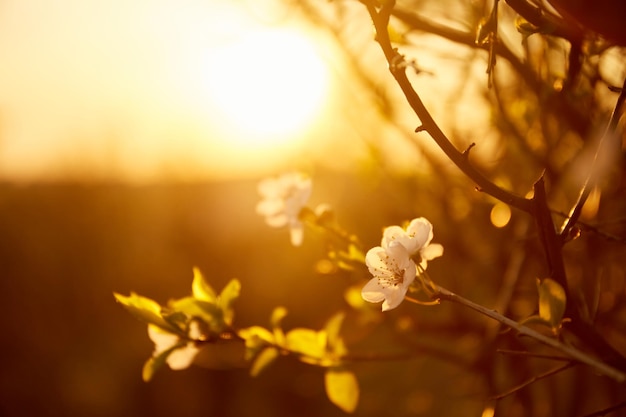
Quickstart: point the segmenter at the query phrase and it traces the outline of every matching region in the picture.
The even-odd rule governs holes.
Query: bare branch
[[[554,368],[545,372],[535,376],[512,388],[500,394],[496,395],[490,398],[496,400],[513,394],[526,387],[540,380],[556,374],[561,372],[575,365],[576,364],[571,362]]]
[[[626,408],[626,401],[623,401],[619,403],[612,406],[584,416],[585,417],[603,417],[610,413],[611,413],[622,408]]]
[[[581,351],[570,345],[565,344],[556,339],[544,335],[501,314],[496,311],[475,303],[448,290],[440,286],[436,286],[436,291],[431,297],[453,302],[467,307],[497,321],[521,334],[532,338],[543,344],[552,347],[576,361],[591,367],[597,372],[621,383],[626,382],[626,374],[623,372],[586,353]]]
[[[380,45],[389,65],[389,69],[403,92],[410,106],[421,121],[424,128],[453,163],[464,173],[477,184],[481,190],[499,200],[528,213],[532,210],[531,201],[501,188],[486,178],[468,162],[466,157],[450,141],[437,124],[408,80],[404,66],[400,65],[392,65],[398,61],[398,57],[403,58],[391,44],[387,28],[394,2],[389,1],[378,11],[374,5],[370,3],[366,4],[369,13],[376,29],[376,39]]]
[[[601,153],[604,149],[606,143],[615,133],[619,119],[624,110],[624,104],[626,101],[626,79],[619,95],[605,131],[599,142],[586,179],[583,185],[576,203],[571,210],[568,218],[561,228],[560,233],[561,238],[564,239],[569,233],[572,228],[577,222],[583,207],[593,188],[596,184],[597,178],[598,160]]]

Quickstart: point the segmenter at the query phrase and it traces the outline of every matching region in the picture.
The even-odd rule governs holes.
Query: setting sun
[[[296,131],[307,127],[320,109],[327,92],[328,76],[326,67],[311,42],[300,33],[293,31],[268,29],[247,32],[231,42],[216,47],[208,57],[203,92],[216,108],[220,122],[228,129],[238,132],[236,142],[229,146],[247,146],[266,148],[288,141]]]
[[[133,181],[151,181],[166,178],[199,178],[250,175],[276,169],[281,164],[290,163],[302,149],[317,127],[322,126],[332,78],[324,58],[328,52],[319,45],[319,34],[295,14],[281,15],[275,19],[262,17],[245,2],[214,0],[207,2],[124,2],[120,0],[99,3],[96,13],[91,2],[63,0],[64,7],[43,4],[36,14],[28,2],[14,1],[0,13],[0,52],[11,64],[0,68],[1,106],[3,113],[0,177],[25,179],[71,177],[88,178],[120,178]]]

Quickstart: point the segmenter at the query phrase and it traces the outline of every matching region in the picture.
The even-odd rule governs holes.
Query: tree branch
[[[392,9],[395,1],[389,1],[379,10],[371,3],[367,1],[366,6],[376,29],[376,39],[380,45],[389,65],[389,69],[403,92],[409,104],[422,123],[423,129],[427,131],[440,148],[457,167],[478,185],[479,189],[499,200],[528,213],[532,212],[531,201],[501,188],[489,180],[471,165],[465,155],[454,146],[436,123],[418,95],[413,88],[407,76],[403,58],[391,44],[387,28]]]
[[[456,294],[437,285],[432,298],[450,301],[467,307],[499,322],[523,335],[530,337],[545,345],[553,348],[561,352],[576,361],[591,367],[597,372],[611,378],[620,383],[626,382],[626,374],[594,357],[571,346],[563,343],[554,338],[548,337],[497,312],[475,303]]]
[[[572,25],[568,25],[564,20],[558,19],[554,16],[546,14],[542,9],[532,4],[525,0],[505,0],[510,7],[529,22],[541,29],[543,33],[563,38],[571,42],[580,42],[583,36],[583,34],[581,30]]]
[[[570,362],[549,370],[543,373],[536,375],[520,384],[500,394],[496,395],[490,398],[496,400],[513,394],[526,387],[540,380],[548,377],[563,371],[575,365],[574,363]]]
[[[571,210],[567,219],[561,227],[560,235],[563,240],[567,237],[571,230],[577,222],[586,201],[597,181],[597,173],[599,156],[604,149],[606,145],[607,140],[614,135],[619,120],[624,110],[624,105],[626,101],[626,78],[621,90],[605,131],[600,139],[586,179],[583,185],[576,203]]]

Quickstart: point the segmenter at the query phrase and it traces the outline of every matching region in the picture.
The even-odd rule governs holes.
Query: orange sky
[[[283,115],[292,125],[280,127],[277,115],[298,107],[293,91],[298,79],[288,80],[286,74],[306,75],[311,85],[312,75],[304,73],[314,67],[324,72],[324,56],[315,55],[319,45],[307,44],[306,33],[294,14],[245,9],[250,2],[217,0],[150,1],[96,0],[6,0],[0,6],[0,55],[4,59],[0,71],[0,179],[19,179],[34,180],[71,177],[144,181],[167,178],[186,179],[253,174],[274,169],[302,154],[312,123],[320,125],[330,74],[318,74],[317,87],[302,98],[308,107],[298,116]],[[228,89],[250,89],[255,83],[246,78],[258,77],[265,89],[250,99],[236,92],[229,97],[248,103],[248,108],[234,115],[233,104],[224,103]],[[271,48],[270,42],[281,48],[309,52],[277,63],[283,72],[272,72],[264,57],[279,62],[284,55]],[[292,95],[281,98],[278,87],[268,86],[270,76],[287,83]],[[254,49],[249,57],[243,56],[245,42]],[[273,40],[255,44],[250,41],[260,36]],[[286,100],[295,101],[285,108]],[[279,24],[267,26],[269,20]]]
[[[418,150],[397,132],[412,132],[418,122],[386,71],[387,66],[371,35],[371,25],[363,14],[363,25],[354,24],[355,38],[362,37],[362,45],[357,52],[365,67],[379,69],[387,94],[397,96],[401,123],[394,127],[377,120],[376,99],[361,85],[353,85],[354,75],[347,72],[336,52],[336,45],[299,19],[296,13],[282,8],[283,0],[55,0],[5,0],[0,3],[0,123],[0,181],[45,181],[58,179],[111,180],[142,183],[166,180],[198,180],[261,176],[321,162],[343,168],[368,156],[365,141],[388,150],[392,168],[423,170]],[[443,45],[428,38],[414,49],[402,44],[402,51],[417,57],[420,66],[434,74],[415,77],[415,85],[436,116],[455,114],[464,120],[453,129],[472,132],[466,143],[486,135],[485,112],[478,112],[475,99],[468,101],[459,96],[459,90],[469,92],[464,76],[468,68],[461,53],[433,61],[433,55],[446,50]],[[484,83],[484,67],[478,68],[480,83]],[[430,141],[420,141],[421,146],[432,146]],[[473,114],[469,119],[463,106]],[[357,2],[353,7],[364,13]]]

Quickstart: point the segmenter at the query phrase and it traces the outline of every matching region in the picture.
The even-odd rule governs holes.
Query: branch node
[[[473,141],[462,153],[462,155],[465,159],[466,161],[469,157],[469,154],[471,149],[476,145]]]
[[[423,124],[419,126],[415,129],[415,133],[419,133],[427,130],[427,129]]]

